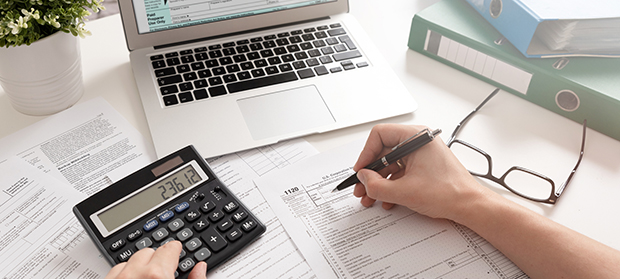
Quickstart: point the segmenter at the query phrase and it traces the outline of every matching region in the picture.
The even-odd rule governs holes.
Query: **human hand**
[[[175,279],[174,274],[178,266],[179,258],[182,248],[182,244],[178,241],[171,241],[160,247],[156,250],[149,248],[142,249],[136,253],[126,262],[118,264],[111,269],[105,278],[106,279],[139,278],[154,279]],[[192,270],[187,279],[206,279],[207,264],[204,262],[199,262]]]
[[[487,188],[480,185],[468,172],[439,137],[407,156],[401,159],[404,166],[402,170],[397,164],[392,164],[378,172],[362,168],[393,150],[393,147],[425,128],[421,126],[409,126],[393,124],[381,124],[374,127],[371,132],[364,148],[354,166],[354,170],[358,172],[358,177],[361,182],[355,185],[354,195],[361,198],[361,203],[365,206],[370,206],[377,200],[383,201],[383,208],[389,209],[395,204],[403,205],[419,213],[435,218],[446,218],[456,221],[467,205],[476,199],[491,194]],[[391,174],[389,179],[384,178]]]

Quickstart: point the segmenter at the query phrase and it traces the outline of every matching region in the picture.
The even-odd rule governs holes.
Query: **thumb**
[[[188,276],[188,279],[206,279],[207,267],[207,266],[206,262],[201,261],[194,267]]]
[[[382,201],[387,202],[394,203],[396,197],[393,197],[397,194],[393,190],[391,186],[394,182],[383,177],[378,173],[374,171],[366,169],[361,169],[357,174],[359,180],[365,187],[367,196],[373,199]]]

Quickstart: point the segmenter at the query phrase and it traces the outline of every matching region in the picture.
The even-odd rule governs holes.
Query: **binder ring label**
[[[489,6],[489,11],[492,18],[498,18],[502,12],[503,4],[501,0],[492,0]]]
[[[555,99],[556,103],[561,109],[565,111],[570,112],[577,110],[580,104],[580,100],[578,96],[573,91],[569,90],[560,90],[556,95]]]

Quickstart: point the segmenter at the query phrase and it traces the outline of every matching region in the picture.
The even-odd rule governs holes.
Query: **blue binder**
[[[534,58],[577,56],[620,57],[620,50],[609,52],[578,52],[563,50],[551,50],[540,40],[535,35],[540,26],[550,21],[580,22],[585,21],[596,24],[600,23],[601,28],[609,27],[608,23],[611,18],[620,24],[620,0],[600,0],[594,1],[570,0],[466,0],[472,6],[494,27],[518,49],[525,57]],[[607,39],[604,35],[600,39]]]

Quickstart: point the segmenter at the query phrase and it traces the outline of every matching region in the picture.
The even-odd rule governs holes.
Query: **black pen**
[[[435,136],[441,133],[441,129],[437,129],[431,132],[430,130],[424,129],[408,139],[402,142],[393,148],[392,151],[376,161],[363,168],[370,169],[374,171],[378,171],[386,167],[425,145],[433,140]],[[331,191],[334,192],[339,191],[347,188],[360,182],[357,177],[357,172],[343,181],[335,188]]]

